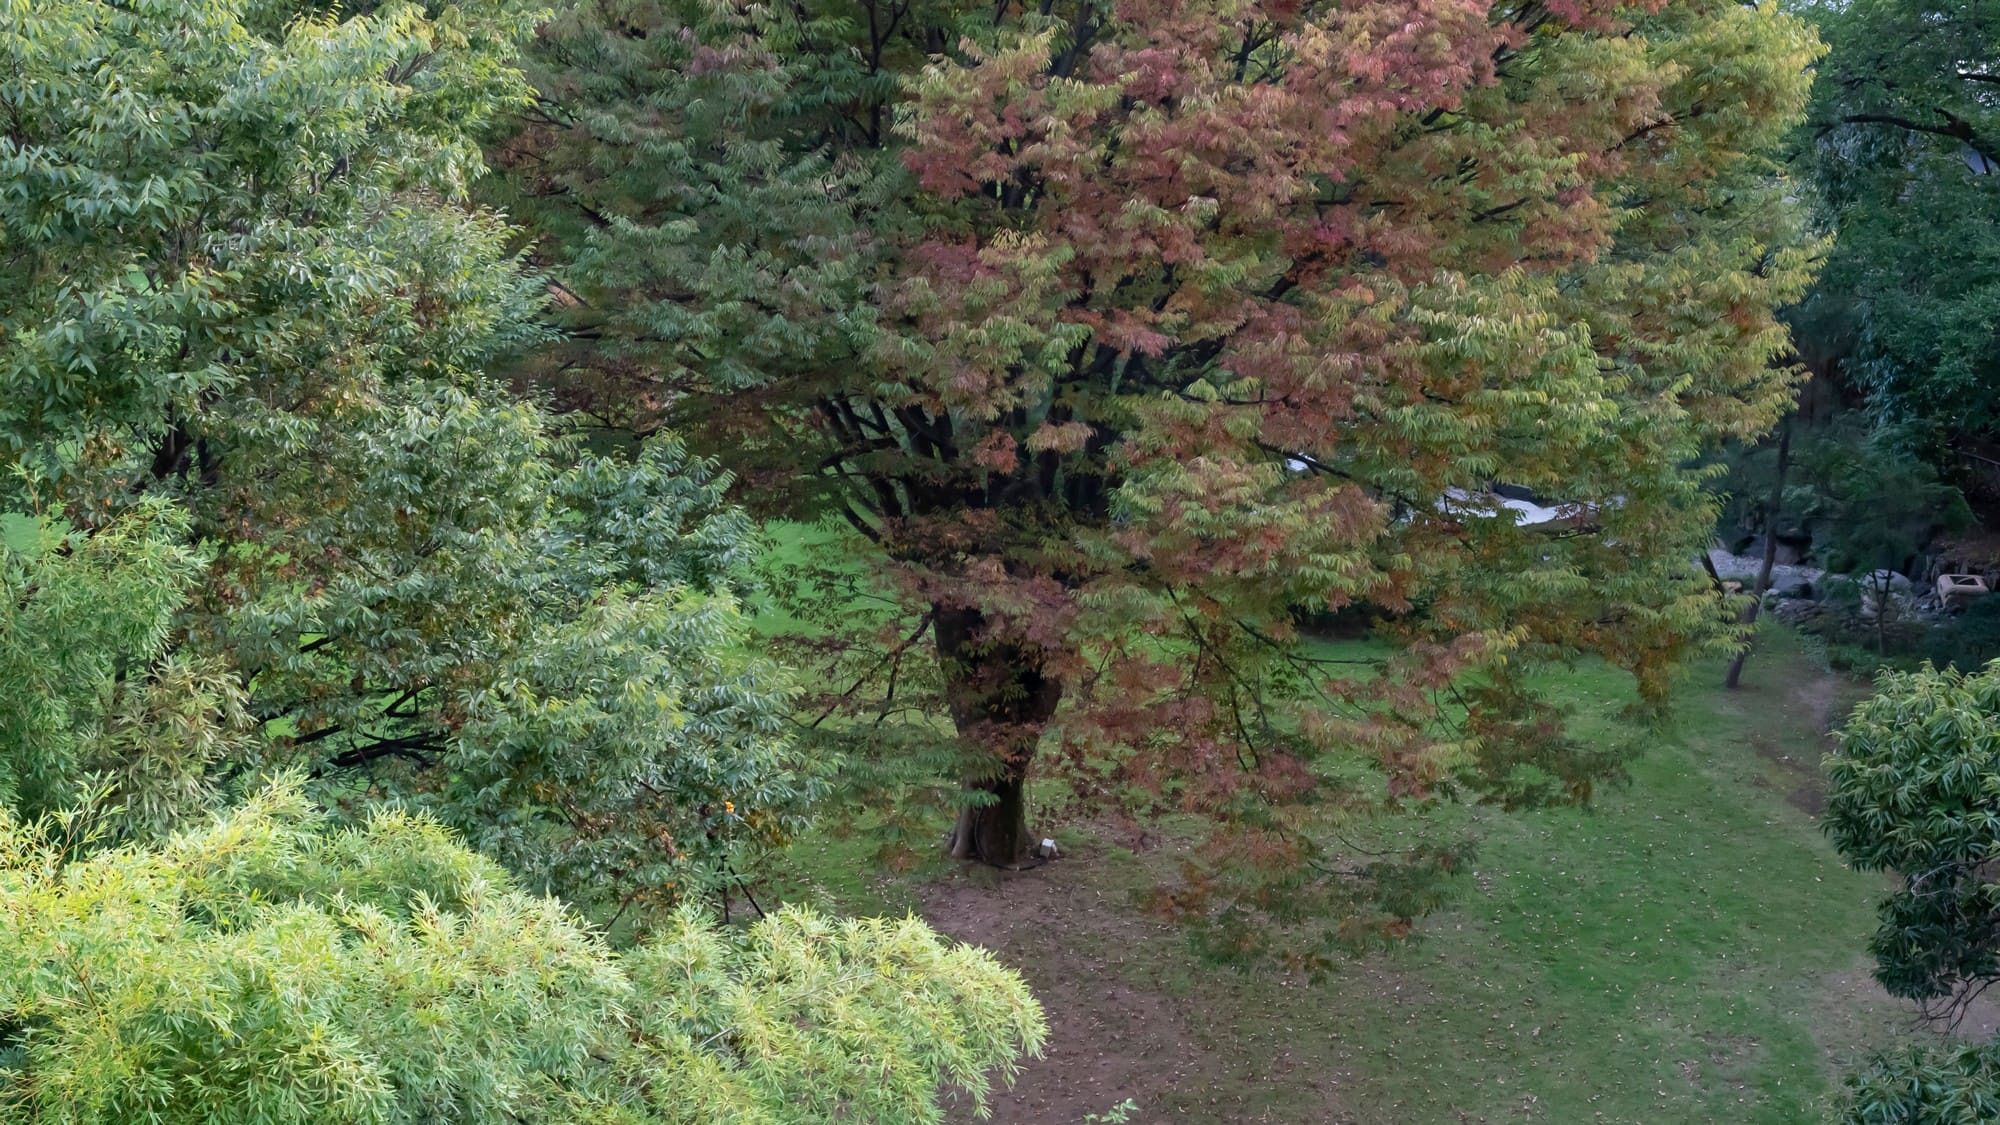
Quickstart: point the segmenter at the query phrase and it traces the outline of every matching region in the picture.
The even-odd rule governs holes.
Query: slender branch
[[[902,654],[917,641],[932,624],[937,611],[933,608],[925,613],[908,637],[866,670],[817,717],[808,725],[807,729],[816,729],[844,703],[853,697],[859,690],[883,665],[899,660]]]
[[[421,735],[403,738],[381,740],[368,746],[351,749],[333,757],[328,762],[328,767],[344,769],[365,765],[383,757],[398,757],[416,762],[421,765],[429,765],[443,748],[433,739]]]
[[[1938,114],[1946,119],[1944,125],[1933,125],[1895,114],[1867,113],[1846,114],[1839,121],[1849,124],[1881,124],[1900,128],[1910,131],[1946,137],[1961,141],[1991,163],[2000,164],[2000,154],[1981,140],[1969,122],[1941,109]]]

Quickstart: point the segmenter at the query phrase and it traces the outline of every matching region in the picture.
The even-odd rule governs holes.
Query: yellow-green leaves
[[[870,1121],[941,1122],[947,1084],[975,1098],[1043,1039],[1041,1013],[1016,976],[979,951],[947,944],[918,922],[835,922],[792,909],[737,932],[683,910],[643,947],[617,955],[554,900],[527,895],[431,821],[383,812],[358,829],[335,832],[289,783],[266,791],[225,817],[147,849],[128,847],[65,863],[61,826],[0,816],[0,1120],[169,1125],[499,1122],[653,1125],[737,1122],[808,1125],[855,1113]]]
[[[112,787],[111,800],[129,810],[120,830],[145,836],[207,808],[213,796],[207,770],[240,742],[245,724],[241,687],[213,663],[183,654],[164,655],[170,625],[198,576],[204,557],[182,543],[187,521],[169,505],[147,502],[94,534],[66,533],[48,521],[16,517],[16,535],[0,546],[0,807],[31,818],[51,812],[102,786]]]

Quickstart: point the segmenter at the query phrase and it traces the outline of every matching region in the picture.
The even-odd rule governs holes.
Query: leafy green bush
[[[1932,669],[1885,673],[1878,681],[1878,693],[1855,709],[1826,764],[1831,785],[1824,826],[1838,850],[1857,869],[1895,873],[1903,884],[1880,904],[1881,925],[1870,943],[1878,979],[1892,995],[1929,1003],[1948,1002],[2000,976],[2000,934],[1992,923],[2000,914],[2000,886],[1991,863],[2000,853],[2000,663],[1974,674]]]
[[[1848,1077],[1840,1109],[1840,1120],[1855,1125],[1980,1125],[2000,1119],[2000,1054],[1991,1046],[1966,1045],[1947,1049],[1911,1049],[1877,1056],[1862,1070]]]
[[[1988,597],[1973,601],[1962,613],[1941,623],[1931,630],[1926,639],[1925,654],[1936,665],[1953,667],[1961,671],[1974,671],[2000,655],[2000,598]]]
[[[833,921],[792,909],[736,931],[684,907],[644,945],[619,955],[555,900],[531,895],[428,818],[381,811],[360,828],[332,831],[295,784],[278,784],[222,818],[148,848],[129,845],[74,858],[91,833],[92,817],[71,813],[27,823],[0,814],[0,1114],[0,1118],[91,1123],[588,1122],[598,1125],[716,1122],[943,1121],[945,1086],[977,1110],[994,1069],[1006,1074],[1045,1034],[1039,1009],[1018,978],[981,950],[946,944],[918,921]]]
[[[1857,869],[1894,873],[1902,882],[1880,905],[1880,926],[1870,942],[1876,977],[1891,994],[1921,1002],[1932,1016],[1954,1012],[2000,976],[2000,888],[1992,860],[2000,856],[2000,661],[1977,673],[1932,669],[1882,674],[1876,695],[1855,709],[1826,764],[1832,786],[1823,826],[1842,855]],[[2000,1119],[2000,1052],[1989,1045],[1909,1049],[1879,1056],[1848,1078],[1838,1114],[1846,1122],[1915,1125],[1973,1125]]]
[[[118,831],[140,836],[163,833],[188,816],[210,810],[218,796],[211,774],[214,764],[244,746],[248,723],[240,681],[217,661],[167,649],[168,630],[206,560],[185,545],[186,519],[171,505],[146,501],[89,535],[71,533],[49,521],[20,516],[9,522],[16,533],[0,544],[0,807],[32,818],[55,810],[98,788],[108,788],[123,811]]]

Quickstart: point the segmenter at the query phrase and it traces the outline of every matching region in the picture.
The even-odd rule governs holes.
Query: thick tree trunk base
[[[1063,696],[1061,680],[1043,673],[1046,651],[989,635],[989,623],[977,609],[939,606],[934,609],[934,634],[946,683],[946,695],[956,731],[977,764],[970,766],[966,789],[987,794],[992,800],[962,809],[946,847],[951,857],[1016,871],[1036,863],[1026,820],[1025,783],[1043,731]]]
[[[1015,871],[1032,865],[1031,837],[1026,825],[1026,806],[1023,777],[1009,776],[973,784],[969,787],[991,794],[997,799],[990,804],[963,807],[947,843],[948,854],[955,858]]]

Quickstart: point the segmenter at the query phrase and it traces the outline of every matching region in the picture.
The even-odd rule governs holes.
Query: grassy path
[[[918,908],[945,932],[991,947],[1025,973],[1051,1012],[1051,1050],[1001,1099],[997,1121],[1066,1125],[1129,1096],[1141,1105],[1135,1121],[1433,1123],[1524,1121],[1792,1123],[1817,1119],[1835,1065],[1907,1031],[1908,1013],[1873,990],[1862,955],[1877,884],[1843,869],[1815,825],[1822,733],[1855,690],[1814,667],[1783,635],[1771,635],[1735,694],[1704,668],[1682,696],[1682,726],[1635,765],[1631,784],[1602,792],[1594,808],[1502,817],[1481,815],[1482,854],[1455,907],[1425,923],[1420,940],[1314,985],[1276,973],[1218,969],[1188,956],[1177,935],[1130,905],[1158,852],[1136,855],[1080,833],[1065,861],[1013,877],[944,867],[890,880],[861,875],[849,849],[825,842],[801,844],[798,855],[841,906],[874,911]],[[1584,670],[1564,690],[1597,723],[1610,723],[1625,690],[1614,673]]]

